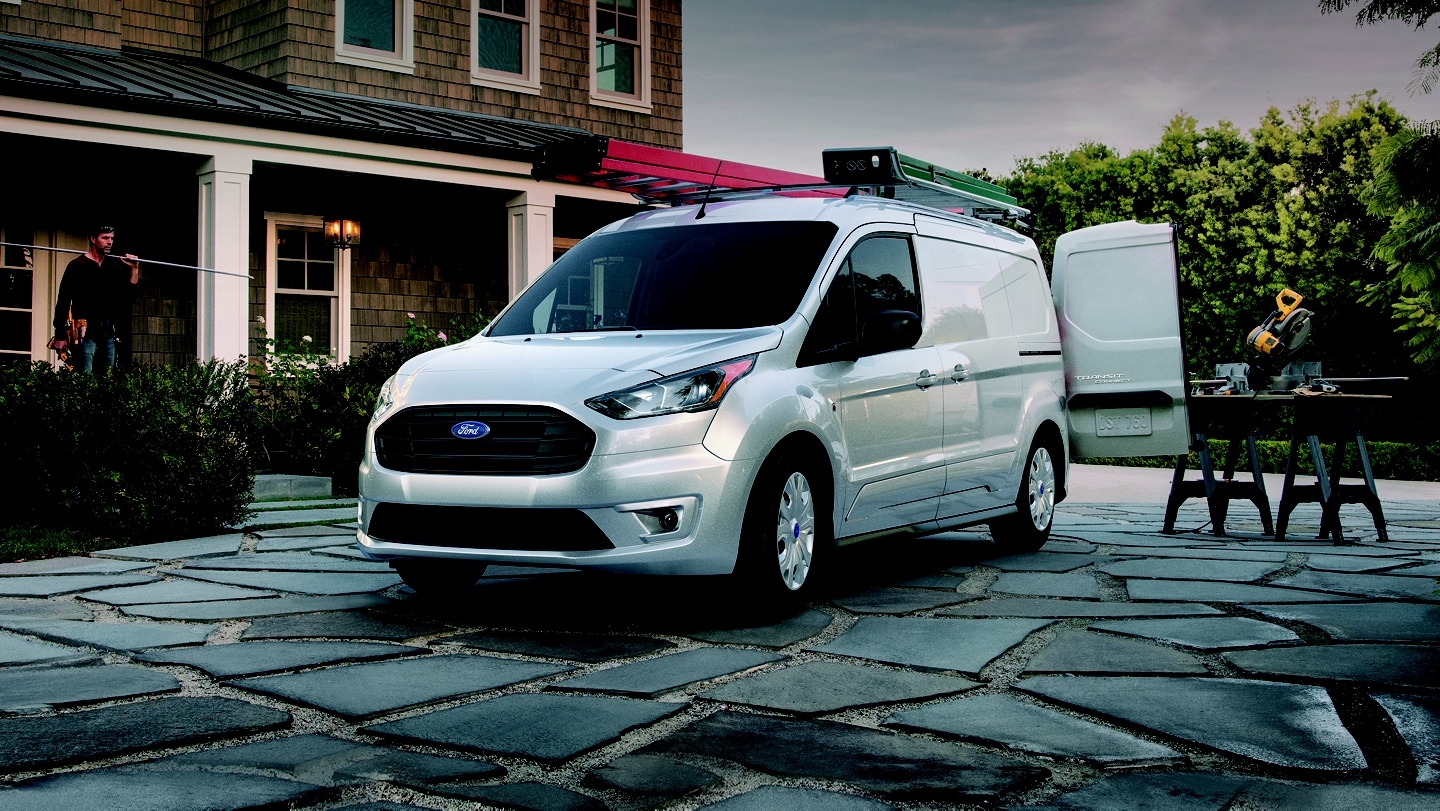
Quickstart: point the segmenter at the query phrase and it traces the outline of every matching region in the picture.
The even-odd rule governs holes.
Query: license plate
[[[1150,408],[1097,409],[1095,413],[1096,435],[1100,437],[1113,436],[1147,436],[1152,435]]]

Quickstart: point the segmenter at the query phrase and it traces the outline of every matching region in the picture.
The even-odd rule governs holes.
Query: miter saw
[[[1299,349],[1307,342],[1312,327],[1313,311],[1299,307],[1304,298],[1298,293],[1287,288],[1277,294],[1275,310],[1247,335],[1246,345],[1258,355],[1251,363],[1220,364],[1216,366],[1217,380],[1203,383],[1225,383],[1212,393],[1231,394],[1253,391],[1294,391],[1300,389],[1331,392],[1337,390],[1322,380],[1320,364],[1291,362]]]

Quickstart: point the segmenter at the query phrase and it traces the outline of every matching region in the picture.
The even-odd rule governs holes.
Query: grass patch
[[[127,542],[101,538],[94,538],[73,531],[29,526],[0,526],[0,562],[12,562],[71,556],[83,556],[95,551],[125,546]]]

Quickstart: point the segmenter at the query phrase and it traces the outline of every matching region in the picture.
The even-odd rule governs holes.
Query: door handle
[[[922,389],[926,389],[938,383],[940,380],[939,376],[933,374],[927,369],[923,369],[915,382],[916,386]]]
[[[950,376],[951,380],[958,382],[966,380],[971,376],[971,372],[964,367],[963,364],[956,364]]]

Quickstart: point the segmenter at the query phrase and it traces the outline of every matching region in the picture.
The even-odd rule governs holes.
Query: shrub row
[[[1375,478],[1421,481],[1440,481],[1440,442],[1432,442],[1424,445],[1395,442],[1367,441],[1366,446]],[[1262,472],[1284,474],[1290,442],[1277,440],[1259,440],[1257,446]],[[1137,457],[1133,458],[1100,458],[1080,460],[1084,463],[1135,467],[1174,468],[1175,457]],[[1342,472],[1348,479],[1359,475],[1356,446],[1352,443],[1346,443]],[[1210,439],[1209,444],[1211,457],[1218,470],[1223,465],[1229,444],[1228,440]],[[1307,448],[1302,446],[1297,456],[1296,475],[1313,476],[1315,471]],[[1328,472],[1334,468],[1335,450],[1333,445],[1323,444],[1322,451]],[[1236,470],[1249,471],[1249,460],[1242,448]],[[1188,466],[1190,470],[1199,470],[1198,454],[1193,451],[1189,455]]]
[[[243,363],[214,362],[166,368],[132,368],[101,376],[56,371],[44,363],[0,365],[0,493],[0,526],[59,531],[126,541],[155,541],[214,533],[247,517],[260,446],[261,425]]]

